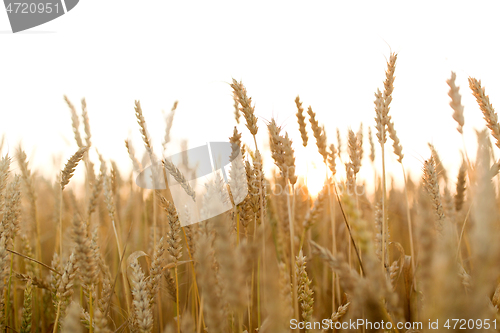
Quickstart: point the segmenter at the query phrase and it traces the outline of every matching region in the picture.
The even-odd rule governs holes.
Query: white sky
[[[71,12],[58,19],[23,33],[11,34],[6,12],[0,10],[0,30],[2,70],[0,75],[1,107],[0,133],[6,133],[11,152],[22,141],[36,168],[43,168],[47,174],[56,174],[62,162],[54,166],[51,156],[60,154],[65,160],[77,149],[72,132],[70,114],[62,98],[66,93],[76,105],[86,96],[94,145],[108,159],[114,159],[128,171],[131,167],[123,142],[131,134],[137,150],[142,147],[133,109],[135,98],[140,100],[154,142],[159,149],[163,138],[164,124],[162,110],[169,111],[175,99],[180,101],[171,136],[177,141],[188,138],[191,147],[208,141],[225,140],[231,135],[234,124],[231,90],[228,84],[233,77],[243,81],[254,101],[260,122],[259,137],[261,146],[268,139],[264,121],[274,116],[294,140],[299,172],[305,172],[307,159],[320,161],[312,139],[309,154],[303,151],[296,123],[294,98],[299,94],[305,106],[312,105],[320,122],[325,124],[330,141],[336,143],[335,130],[338,126],[345,136],[350,125],[356,130],[362,120],[365,128],[374,124],[373,93],[384,81],[385,61],[392,50],[399,53],[391,113],[405,153],[405,163],[415,176],[420,174],[421,161],[429,156],[427,142],[434,143],[446,167],[455,172],[460,156],[461,139],[452,120],[446,80],[456,70],[465,108],[465,133],[470,156],[475,154],[475,135],[472,128],[484,128],[484,121],[468,87],[467,78],[473,76],[481,79],[494,106],[500,103],[499,27],[499,2],[477,2],[474,6],[459,2],[342,2],[264,2],[218,1],[194,2],[83,0]],[[389,170],[399,175],[401,170],[390,153]],[[325,174],[309,165],[309,174]],[[181,148],[171,144],[171,152],[176,153]],[[370,178],[372,170],[365,167],[365,175]]]

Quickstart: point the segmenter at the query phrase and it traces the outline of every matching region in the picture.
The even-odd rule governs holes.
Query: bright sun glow
[[[320,155],[317,150],[314,142],[310,142],[306,148],[301,147],[300,151],[297,153],[298,157],[296,159],[296,171],[298,175],[305,175],[303,180],[308,189],[309,193],[314,197],[320,192],[324,185],[327,173],[326,172],[326,167]],[[328,170],[328,176],[332,176],[330,170]]]

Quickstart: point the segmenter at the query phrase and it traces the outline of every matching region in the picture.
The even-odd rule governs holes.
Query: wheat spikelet
[[[435,167],[435,162],[432,156],[430,159],[424,162],[424,172],[423,179],[425,188],[431,200],[437,220],[436,223],[436,229],[441,232],[442,229],[442,224],[445,217],[440,195],[439,188],[437,173]]]
[[[354,176],[355,175],[359,172],[361,165],[361,154],[360,145],[357,137],[354,132],[350,128],[348,131],[348,151],[351,162],[352,172],[353,170]]]
[[[84,327],[85,329],[90,330],[91,324],[90,326],[90,321],[91,321],[89,312],[87,310],[80,306],[79,308],[80,312],[80,322]],[[95,330],[94,324],[94,322],[92,326]]]
[[[391,265],[389,268],[389,273],[390,283],[393,289],[397,288],[396,287],[397,280],[399,276],[400,271],[401,271],[397,260],[395,260]]]
[[[284,175],[285,162],[284,164],[284,151],[280,135],[281,127],[278,127],[274,119],[272,119],[268,126],[269,135],[270,139],[270,147],[273,159],[274,159],[275,163]]]
[[[165,168],[181,186],[185,191],[188,195],[192,197],[193,201],[196,201],[196,194],[189,183],[188,182],[183,174],[173,163],[168,160],[164,159],[162,162]]]
[[[7,183],[7,179],[9,174],[10,164],[11,159],[7,156],[4,156],[0,161],[0,212],[2,212],[3,211],[5,202],[4,201],[4,193]]]
[[[167,240],[168,246],[167,251],[171,257],[174,262],[176,263],[181,259],[182,255],[182,242],[180,234],[181,230],[180,222],[177,211],[173,203],[172,203],[160,195],[158,195],[160,202],[161,206],[167,214],[168,221],[170,228],[167,234]]]
[[[87,223],[89,223],[91,214],[96,210],[97,204],[97,200],[100,195],[102,191],[103,185],[103,181],[104,175],[100,173],[100,176],[95,180],[93,185],[92,188],[92,192],[90,197],[89,200],[87,211]]]
[[[187,245],[187,249],[191,254],[191,256],[193,256],[195,249],[195,242],[199,227],[198,225],[192,225],[191,226],[192,216],[191,210],[187,207],[185,207],[185,211],[186,225],[184,229],[186,235]]]
[[[465,161],[463,159],[457,178],[456,190],[455,201],[455,210],[458,212],[462,209],[464,201],[464,199],[466,188],[466,178],[467,166]]]
[[[170,141],[170,135],[176,110],[178,105],[178,101],[175,101],[172,108],[170,112],[166,118],[166,128],[163,146],[165,150],[166,146]]]
[[[390,108],[390,104],[392,101],[392,96],[394,79],[395,63],[397,58],[396,54],[392,53],[389,62],[387,63],[388,67],[386,73],[386,79],[384,82],[384,91],[383,95],[378,88],[375,96],[376,124],[377,133],[377,137],[380,143],[383,144],[386,142],[386,127],[390,121],[390,117],[388,115]]]
[[[388,116],[385,113],[383,95],[378,88],[375,94],[375,99],[374,103],[375,105],[376,117],[375,117],[377,133],[376,135],[380,144],[383,145],[386,141],[386,128],[388,120]]]
[[[376,231],[375,238],[375,253],[379,260],[382,261],[382,246],[386,246],[387,248],[387,238],[384,239],[385,243],[386,244],[382,245],[382,221],[383,217],[382,210],[382,205],[381,201],[378,201],[375,206],[374,214],[375,230]]]
[[[285,133],[285,137],[283,139],[282,137],[282,142],[284,154],[284,163],[286,167],[286,174],[288,179],[293,186],[295,184],[297,180],[297,176],[295,174],[295,162],[294,151],[292,148],[292,142],[289,138],[287,133]]]
[[[138,159],[137,159],[135,155],[135,151],[133,146],[130,140],[125,140],[125,145],[127,149],[128,154],[133,164],[134,171],[138,172],[138,171],[142,170],[142,166]]]
[[[64,190],[65,187],[69,182],[72,177],[76,167],[83,157],[86,151],[87,152],[88,151],[88,147],[81,147],[68,161],[65,166],[65,167],[62,172],[61,179],[61,190]]]
[[[10,245],[13,239],[16,235],[19,228],[19,223],[21,212],[20,176],[16,175],[12,181],[8,184],[5,197],[5,208],[1,222],[0,227],[0,235],[5,236],[7,241],[6,245]]]
[[[446,81],[450,88],[450,90],[448,94],[451,99],[450,105],[454,112],[452,116],[454,120],[458,123],[457,129],[459,133],[463,134],[464,119],[464,108],[461,102],[461,95],[459,91],[459,87],[455,85],[456,76],[456,72],[451,72],[451,78]]]
[[[302,312],[302,317],[305,322],[310,322],[312,319],[313,305],[314,301],[313,297],[312,297],[314,293],[310,287],[311,281],[310,281],[306,271],[306,257],[303,256],[302,249],[296,259],[296,270],[298,285],[298,298],[301,306]]]
[[[20,145],[16,152],[16,156],[21,172],[21,177],[24,185],[27,190],[28,196],[30,202],[31,208],[30,214],[31,212],[31,218],[36,222],[36,200],[37,198],[35,190],[33,178],[31,174],[31,170],[29,168],[26,153],[22,149]]]
[[[257,122],[258,118],[254,114],[254,107],[251,105],[252,101],[251,97],[248,97],[246,89],[241,82],[238,83],[234,78],[231,84],[231,86],[236,96],[238,101],[241,106],[240,110],[242,113],[246,121],[246,125],[251,134],[254,136],[257,134],[258,129]]]
[[[153,317],[150,304],[150,299],[147,286],[147,280],[137,259],[135,259],[130,264],[131,271],[130,278],[131,289],[133,297],[134,314],[132,323],[137,330],[142,333],[147,333],[151,332],[153,325]]]
[[[229,181],[232,197],[235,202],[241,203],[246,196],[248,191],[246,176],[245,166],[243,165],[242,158],[237,158],[240,156],[241,138],[241,134],[237,130],[236,125],[233,132],[233,136],[229,138],[231,145],[232,151],[230,157],[231,164],[231,168],[229,172],[230,176],[230,181]]]
[[[338,321],[346,314],[350,304],[350,302],[349,302],[344,305],[339,306],[337,310],[333,315],[332,313],[331,320],[334,322]]]
[[[394,152],[398,157],[398,162],[401,164],[404,156],[402,152],[402,147],[401,145],[395,129],[394,124],[391,120],[390,122],[391,117],[389,115],[389,120],[387,123],[387,127],[389,134],[390,137],[393,141],[393,146]]]
[[[73,294],[73,285],[76,274],[77,267],[76,264],[76,258],[74,253],[71,253],[68,261],[65,266],[63,273],[57,286],[57,290],[56,299],[59,304],[61,317],[64,317],[65,311],[70,300]]]
[[[31,332],[32,320],[32,284],[31,280],[28,280],[24,292],[24,297],[21,327],[20,332],[23,333],[27,333]]]
[[[52,271],[51,272],[50,280],[49,280],[52,299],[53,304],[56,309],[57,307],[58,298],[57,295],[58,287],[62,276]],[[54,252],[53,257],[51,262],[51,266],[57,271],[60,272],[64,269],[63,268],[60,258],[57,252]]]
[[[296,114],[298,123],[299,125],[299,132],[300,130],[303,146],[306,147],[307,145],[308,139],[306,127],[306,123],[304,114],[304,110],[302,106],[302,102],[300,102],[300,99],[298,95],[295,100],[296,105],[298,110]]]
[[[102,286],[101,295],[97,302],[98,309],[104,314],[106,311],[107,302],[111,299],[113,279],[109,267],[105,261],[98,245],[98,228],[96,228],[92,234],[91,242],[90,247],[92,251],[94,259],[97,265],[98,271],[101,277],[100,282],[101,280]]]
[[[337,143],[338,155],[339,159],[342,160],[341,158],[342,148],[342,139],[341,134],[339,128],[336,128]]]
[[[311,246],[312,244],[313,253],[326,262],[339,276],[341,283],[343,289],[348,293],[352,293],[355,289],[355,288],[359,283],[360,276],[355,271],[349,268],[349,266],[342,257],[334,257],[330,251],[320,246],[316,242],[310,241]]]
[[[295,172],[295,162],[294,151],[291,146],[292,142],[289,138],[287,133],[285,133],[285,136],[280,135],[281,128],[277,126],[275,121],[274,119],[268,124],[268,128],[270,137],[270,145],[272,156],[276,164],[280,170],[283,176],[287,178],[292,185],[296,183],[297,179]]]
[[[485,89],[481,85],[481,81],[471,77],[469,77],[469,86],[482,112],[488,128],[491,130],[492,135],[496,140],[496,144],[500,149],[500,125],[498,122],[498,117],[492,105],[489,100],[489,96],[485,94]]]
[[[370,146],[370,154],[369,156],[372,163],[374,162],[375,158],[375,145],[373,139],[371,127],[368,127],[368,135]]]
[[[286,311],[287,317],[292,318],[294,310],[292,303],[292,294],[290,277],[289,272],[284,262],[280,262],[278,265],[279,269],[279,274],[280,302]]]
[[[165,280],[167,284],[167,290],[170,298],[175,302],[177,297],[177,288],[175,283],[175,279],[169,269],[165,269],[167,270],[164,270],[164,274]]]
[[[429,148],[430,148],[436,170],[438,177],[439,178],[443,178],[444,182],[446,183],[448,182],[446,170],[442,164],[439,155],[436,150],[434,146],[432,144],[428,143]]]
[[[79,120],[78,115],[74,106],[65,94],[64,98],[70,110],[72,119],[72,124],[75,140],[78,146],[78,147],[82,148],[84,147],[80,132],[79,130],[80,124]]]
[[[109,216],[112,222],[114,223],[116,217],[115,216],[116,213],[114,200],[112,192],[111,177],[104,175],[103,183],[104,197],[108,213]]]
[[[86,135],[85,141],[86,141],[85,145],[88,147],[92,146],[91,145],[91,136],[89,120],[87,109],[87,105],[84,97],[81,101],[82,109],[82,114],[84,129],[84,131]]]
[[[76,214],[73,218],[73,230],[75,246],[75,251],[76,265],[80,273],[80,277],[87,292],[89,292],[97,276],[97,264],[95,260],[94,253],[91,248],[91,241],[87,233],[86,226]]]
[[[148,153],[152,153],[152,146],[148,131],[147,130],[146,123],[144,118],[142,109],[140,103],[140,101],[135,101],[135,113],[137,120],[138,125],[139,124],[140,128],[140,132],[142,136],[143,141]]]
[[[149,292],[151,303],[154,303],[155,296],[157,295],[160,287],[160,280],[162,275],[163,261],[163,254],[165,250],[164,244],[163,237],[162,237],[157,244],[155,249],[147,283],[147,287]]]
[[[110,174],[112,189],[113,194],[115,195],[120,192],[119,191],[119,187],[120,187],[122,182],[122,178],[120,174],[119,169],[115,161],[112,160],[111,163]]]
[[[389,112],[390,104],[392,100],[392,94],[394,87],[394,81],[395,77],[394,75],[396,62],[397,58],[397,54],[395,53],[391,53],[389,61],[387,62],[386,79],[384,83],[384,106],[385,110],[384,113],[386,116]]]
[[[234,109],[234,113],[235,119],[238,125],[240,123],[239,119],[240,117],[240,113],[239,106],[240,106],[236,92],[237,91],[233,91],[233,99],[234,103],[233,105]]]
[[[230,144],[231,142],[231,146],[232,152],[231,150],[230,160],[232,161],[240,154],[242,142],[241,141],[241,133],[239,133],[236,126],[235,127],[234,125],[233,134],[229,139]]]
[[[248,203],[255,217],[260,221],[262,218],[261,209],[265,211],[266,202],[265,197],[265,181],[263,168],[262,157],[258,149],[255,154],[255,158],[253,162],[253,168],[248,164],[247,170],[249,171],[248,184],[249,191]]]
[[[360,123],[360,125],[358,130],[356,133],[356,140],[357,142],[359,159],[362,160],[364,151],[363,148],[363,123]]]
[[[0,295],[4,296],[6,293],[6,287],[8,275],[8,258],[9,254],[7,251],[8,246],[7,244],[9,240],[5,235],[0,235]],[[0,313],[4,314],[5,304],[5,297],[0,297]],[[0,329],[5,330],[5,316],[2,315],[0,318]]]
[[[318,122],[315,118],[316,114],[315,114],[312,109],[310,105],[307,111],[313,132],[313,134],[316,140],[316,144],[319,152],[322,156],[324,160],[325,161],[326,161],[328,157],[327,146],[327,141],[326,134],[324,130],[324,128],[320,127]]]
[[[333,177],[336,173],[336,164],[335,160],[337,155],[337,151],[334,145],[335,144],[330,144],[330,150],[328,154],[328,161],[327,159],[329,169],[331,170]]]

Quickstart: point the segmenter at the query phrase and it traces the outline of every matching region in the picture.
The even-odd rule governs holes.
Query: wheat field
[[[454,72],[448,81],[451,112],[461,136],[465,125],[461,94],[473,93],[488,128],[477,132],[477,152],[462,150],[463,159],[457,174],[451,174],[442,165],[437,151],[448,147],[430,147],[419,178],[408,178],[404,165],[404,142],[399,141],[390,110],[395,80],[397,54],[391,54],[387,62],[386,75],[374,96],[373,122],[347,131],[347,137],[326,132],[320,118],[297,97],[295,103],[301,141],[294,143],[274,119],[267,123],[257,119],[252,98],[242,82],[234,80],[228,87],[233,93],[235,127],[227,129],[235,156],[240,150],[244,161],[232,165],[229,183],[244,178],[245,188],[231,186],[230,196],[222,199],[232,203],[233,209],[204,221],[182,227],[170,189],[147,189],[137,186],[134,174],[123,174],[116,163],[99,154],[99,160],[92,160],[88,152],[94,149],[85,99],[81,100],[81,111],[65,98],[70,111],[76,151],[56,172],[57,182],[51,182],[32,170],[22,146],[0,160],[0,291],[1,332],[166,332],[254,333],[357,331],[361,332],[476,331],[498,331],[500,296],[499,163],[493,159],[500,146],[500,123],[481,81],[469,77],[469,92],[456,86]],[[322,191],[312,196],[305,185],[306,175],[296,175],[294,151],[299,145],[318,152],[327,168]],[[157,158],[139,101],[130,110],[135,113],[145,152],[140,156],[129,139],[118,149],[126,150],[136,171]],[[389,154],[395,154],[405,183],[394,185],[385,171]],[[183,177],[189,171],[164,162],[163,178],[169,173],[179,180],[187,194],[195,196]],[[206,186],[206,209],[214,208],[210,197],[220,196],[230,185],[221,181]],[[268,135],[271,159],[263,159],[263,147],[257,146],[256,133]],[[371,169],[373,179],[358,179],[360,168]],[[75,171],[84,174],[84,183],[71,182]],[[176,104],[166,130],[165,143],[169,140]],[[240,130],[248,131],[254,140],[243,143]],[[274,172],[264,174],[264,165],[274,164]],[[366,182],[374,184],[372,192],[366,191]]]

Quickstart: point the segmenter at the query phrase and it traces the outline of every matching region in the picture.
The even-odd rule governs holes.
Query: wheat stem
[[[290,237],[290,243],[291,253],[290,251],[291,259],[291,263],[292,285],[292,290],[294,306],[294,318],[298,319],[299,317],[298,303],[297,294],[297,281],[294,273],[295,261],[294,239],[295,239],[294,231],[293,212],[292,214],[291,200],[290,196],[294,194],[294,185],[291,185],[292,189],[292,194],[289,193],[289,189],[287,192],[287,205],[289,221]]]

